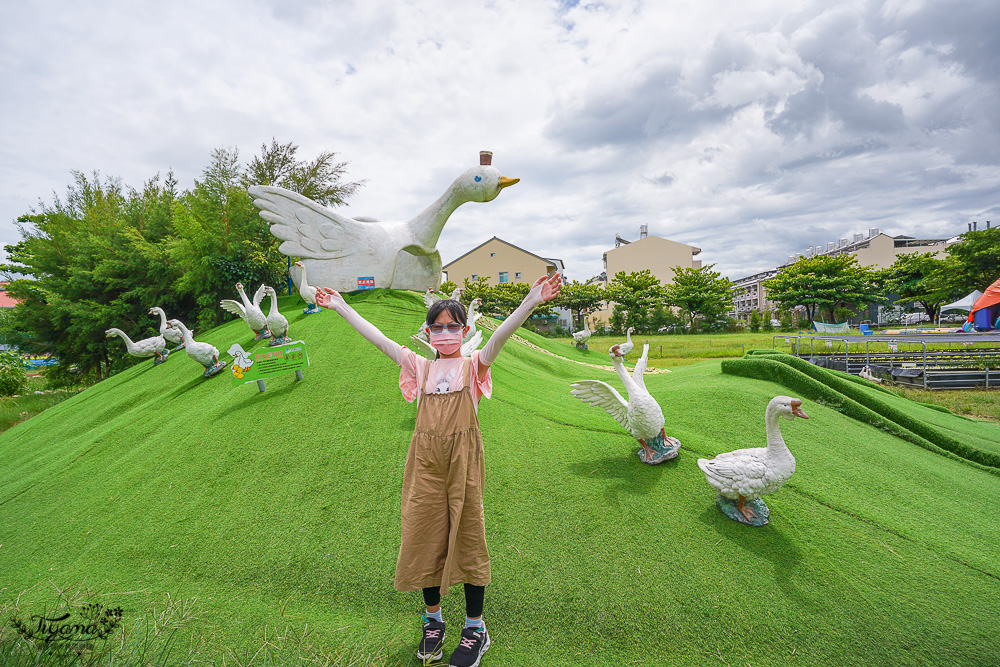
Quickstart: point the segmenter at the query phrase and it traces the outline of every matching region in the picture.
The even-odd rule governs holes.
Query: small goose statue
[[[167,359],[169,352],[166,348],[166,341],[162,335],[152,337],[133,342],[122,330],[115,328],[111,328],[106,331],[106,337],[119,336],[124,340],[128,353],[132,356],[143,358],[155,357],[154,365],[158,365]]]
[[[698,459],[697,463],[705,475],[707,482],[718,491],[717,503],[726,516],[741,523],[754,526],[761,526],[768,523],[769,510],[760,497],[774,492],[781,488],[795,472],[795,460],[785,444],[780,432],[779,417],[809,419],[801,408],[802,400],[787,396],[776,396],[769,402],[765,415],[767,447],[742,449],[720,454],[713,459]]]
[[[226,368],[226,364],[219,360],[219,350],[209,343],[194,341],[191,331],[177,319],[168,320],[169,325],[179,328],[183,333],[187,355],[205,367],[203,377],[208,378],[217,374]]]
[[[255,334],[255,342],[272,336],[267,328],[266,318],[260,306],[265,293],[265,285],[261,285],[256,292],[252,301],[247,296],[241,282],[237,282],[236,287],[242,300],[242,304],[233,300],[222,300],[220,304],[224,310],[237,315],[243,319]]]
[[[622,362],[623,356],[619,345],[615,345],[608,352],[617,373],[625,386],[629,397],[627,402],[613,387],[601,381],[585,380],[572,383],[571,393],[586,403],[601,407],[638,440],[642,447],[637,453],[641,461],[652,466],[676,457],[681,446],[678,440],[665,434],[665,421],[661,408],[645,387],[643,375],[647,364],[648,345],[643,345],[643,352],[630,377]]]

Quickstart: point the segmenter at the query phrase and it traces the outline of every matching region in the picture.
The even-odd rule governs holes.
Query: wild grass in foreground
[[[13,602],[0,607],[0,665],[7,667],[137,667],[174,667],[192,665],[211,667],[268,667],[291,666],[342,667],[385,667],[402,664],[399,641],[388,637],[360,636],[351,641],[333,642],[309,629],[296,630],[287,624],[282,630],[265,625],[254,647],[237,649],[219,644],[211,630],[198,626],[203,615],[197,598],[182,599],[167,595],[161,600],[144,600],[138,608],[131,607],[142,593],[135,591],[114,596],[115,602],[81,585],[54,590],[55,604],[40,605],[25,601],[27,590]],[[110,604],[125,605],[114,608]]]

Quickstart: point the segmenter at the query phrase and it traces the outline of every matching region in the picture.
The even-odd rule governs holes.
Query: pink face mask
[[[436,349],[441,355],[448,355],[452,354],[460,349],[463,337],[461,332],[457,332],[453,333],[446,330],[440,333],[430,333],[429,338],[430,345]]]

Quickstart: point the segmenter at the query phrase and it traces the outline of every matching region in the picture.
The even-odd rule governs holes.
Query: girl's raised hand
[[[340,294],[335,290],[325,287],[316,288],[316,303],[321,307],[334,310],[338,310],[340,305],[346,305],[346,302]]]
[[[561,275],[555,272],[551,277],[543,275],[535,281],[528,296],[535,296],[538,300],[535,304],[550,301],[558,296],[560,292],[562,284]]]

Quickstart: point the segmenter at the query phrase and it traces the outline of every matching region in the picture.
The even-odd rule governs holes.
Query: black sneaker
[[[482,656],[490,646],[490,638],[485,627],[479,628],[467,627],[462,630],[460,643],[450,656],[450,667],[478,667]]]
[[[417,658],[424,661],[439,661],[443,656],[443,648],[445,637],[445,631],[446,625],[443,621],[439,621],[429,618],[424,614],[423,635],[416,653]]]

